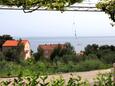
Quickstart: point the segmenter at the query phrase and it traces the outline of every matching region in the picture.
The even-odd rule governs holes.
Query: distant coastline
[[[67,36],[69,37],[14,37],[17,39],[21,38],[24,39],[28,39],[30,42],[32,50],[35,52],[37,51],[37,46],[38,48],[39,44],[52,44],[61,43],[70,42],[74,47],[77,53],[78,52],[83,51],[85,47],[89,44],[93,44],[104,45],[115,45],[115,36],[81,36],[76,38],[71,36]]]
[[[58,37],[60,36],[54,37],[49,37],[37,36],[12,36],[17,39],[22,38],[26,39],[31,38],[76,38],[75,36],[64,36],[60,37],[62,36]],[[109,38],[114,37],[115,37],[115,36],[77,36],[77,38],[102,38],[109,37]]]

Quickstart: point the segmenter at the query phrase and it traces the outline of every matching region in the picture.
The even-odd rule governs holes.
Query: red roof
[[[13,46],[17,46],[19,42],[19,40],[9,40],[5,41],[5,43],[1,46],[9,46],[9,47]],[[25,44],[29,41],[27,40],[22,40],[21,43],[23,44]]]
[[[27,40],[22,40],[21,42],[22,44],[26,44],[28,42],[29,44],[29,41]]]
[[[44,50],[52,50],[60,45],[58,44],[47,44],[43,45],[40,45],[38,46]],[[60,44],[63,49],[63,47],[65,45],[62,44]]]
[[[57,47],[57,45],[40,45],[40,48],[45,49],[43,50],[48,49],[53,49]]]

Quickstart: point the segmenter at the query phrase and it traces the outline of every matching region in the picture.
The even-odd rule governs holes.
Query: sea
[[[74,48],[77,53],[81,52],[79,51],[84,51],[85,47],[89,44],[91,45],[92,44],[98,44],[99,46],[104,45],[114,45],[115,47],[115,37],[114,36],[112,37],[104,36],[106,37],[29,37],[23,38],[21,39],[25,39],[29,40],[31,47],[31,49],[35,52],[36,52],[39,45],[42,44],[63,44],[67,42],[71,43],[71,44]]]

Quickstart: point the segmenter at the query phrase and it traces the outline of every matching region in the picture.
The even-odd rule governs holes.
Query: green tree
[[[100,9],[106,13],[110,15],[110,19],[114,21],[112,22],[115,22],[115,0],[102,0],[95,6]]]
[[[3,52],[0,52],[0,61],[1,61],[5,60],[5,56],[4,56]]]
[[[91,45],[87,45],[85,48],[85,52],[87,55],[92,53],[96,53],[99,47],[97,44],[93,44]]]
[[[0,35],[0,40],[12,40],[14,38],[10,35],[2,35],[1,37]]]
[[[40,47],[38,47],[37,52],[33,54],[35,61],[37,61],[41,58],[39,57],[43,57],[43,53],[44,53],[43,49]]]
[[[62,54],[67,54],[65,55],[69,54],[67,55],[72,55],[76,53],[73,46],[68,42],[64,44],[65,46],[66,47],[62,49]]]
[[[66,43],[63,45],[58,44],[58,47],[55,48],[50,57],[51,57],[51,61],[52,60],[57,57],[60,58],[64,56],[65,55],[75,55],[76,54],[74,49],[72,45],[70,43]]]
[[[41,7],[45,7],[47,9],[53,9],[60,10],[64,10],[64,7],[69,6],[77,2],[81,2],[83,0],[0,0],[0,5],[10,6],[10,7],[14,6],[18,7],[22,7],[24,12],[26,12],[25,10],[31,9],[33,6],[34,9],[27,12],[31,12],[32,12],[40,8]]]
[[[107,50],[105,54],[104,52],[100,59],[101,60],[106,63],[111,64],[113,64],[115,61],[115,52],[109,51],[107,53]]]
[[[108,45],[103,45],[99,47],[99,50],[108,50],[106,49],[111,50],[111,47]]]
[[[55,48],[50,56],[51,61],[52,60],[56,60],[60,57],[62,56],[62,51],[61,53],[62,49],[62,48],[60,44],[57,44],[59,45]]]
[[[16,61],[17,57],[17,54],[16,49],[12,48],[7,48],[9,49],[5,49],[3,52],[5,56],[5,60],[10,61]]]
[[[8,40],[13,40],[13,37],[9,35],[4,35],[0,36],[0,50],[2,50],[2,46],[5,41]]]

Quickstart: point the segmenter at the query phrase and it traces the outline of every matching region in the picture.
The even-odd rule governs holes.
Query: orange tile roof
[[[17,46],[19,42],[19,40],[9,40],[5,41],[5,43],[1,46],[6,46],[10,47],[13,46]],[[27,44],[25,43],[30,41],[27,40],[22,40],[21,43],[23,44]]]
[[[57,47],[58,47],[59,44],[47,44],[43,45],[40,45],[38,46],[44,50],[52,50]],[[61,47],[65,46],[62,44],[61,44],[60,43]]]
[[[18,41],[16,40],[8,40],[1,46],[17,46],[18,45]]]
[[[53,49],[57,47],[57,45],[41,45],[39,46],[43,49]]]
[[[28,42],[29,44],[29,41],[27,40],[22,40],[21,42],[22,44],[26,44]]]

